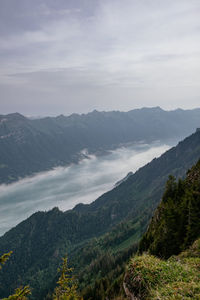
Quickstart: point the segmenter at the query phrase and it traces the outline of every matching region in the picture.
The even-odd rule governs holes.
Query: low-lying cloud
[[[48,210],[56,206],[63,210],[67,210],[72,208],[79,203],[90,203],[104,193],[112,188],[116,182],[126,176],[129,171],[135,172],[139,168],[169,149],[169,145],[161,145],[157,143],[149,145],[145,144],[141,144],[128,147],[123,147],[109,153],[101,157],[91,156],[87,159],[82,160],[79,164],[69,166],[65,168],[59,167],[53,170],[39,174],[33,177],[29,177],[12,184],[0,186],[0,235],[2,234],[35,212],[41,210]]]

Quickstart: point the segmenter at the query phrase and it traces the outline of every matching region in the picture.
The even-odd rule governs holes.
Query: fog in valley
[[[150,145],[144,144],[134,145],[127,147],[123,147],[110,152],[106,155],[98,157],[91,155],[84,159],[78,164],[74,164],[65,168],[59,167],[53,170],[39,174],[33,177],[29,177],[12,184],[0,186],[0,236],[12,227],[28,217],[33,213],[40,210],[48,210],[56,206],[63,211],[73,208],[77,203],[90,203],[107,191],[113,188],[116,182],[120,180],[127,175],[130,171],[134,172],[140,167],[144,165],[170,148],[170,146],[165,144],[160,145],[158,142]]]

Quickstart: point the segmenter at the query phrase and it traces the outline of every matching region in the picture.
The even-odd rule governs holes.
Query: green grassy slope
[[[148,254],[144,254],[140,256],[135,256],[129,263],[124,282],[125,286],[132,295],[142,300],[148,299],[157,300],[159,299],[164,300],[178,300],[187,299],[200,300],[200,267],[199,269],[200,261],[200,239],[197,239],[189,249],[177,256],[173,256],[167,260],[163,260]]]

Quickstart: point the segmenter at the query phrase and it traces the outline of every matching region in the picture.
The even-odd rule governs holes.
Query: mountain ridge
[[[114,111],[108,112],[100,112],[94,111],[90,113],[81,115],[75,114],[68,116],[47,117],[40,119],[29,119],[18,113],[4,115],[0,115],[0,183],[10,183],[22,178],[35,174],[39,172],[49,170],[57,166],[65,166],[78,161],[83,158],[81,151],[86,148],[89,154],[101,155],[107,151],[128,143],[133,143],[143,141],[147,143],[157,140],[165,141],[169,139],[180,139],[192,133],[199,125],[200,113],[200,109],[186,110],[165,111],[159,108],[144,108],[125,112]]]

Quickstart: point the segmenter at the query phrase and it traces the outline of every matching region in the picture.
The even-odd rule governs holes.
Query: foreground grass
[[[140,256],[136,256],[130,261],[126,275],[125,282],[130,292],[139,299],[148,299],[157,300],[161,299],[166,300],[170,300],[177,299],[175,300],[189,299],[200,300],[200,240],[197,240],[190,249],[177,256],[172,257],[166,261],[160,259],[150,255],[144,254]]]

